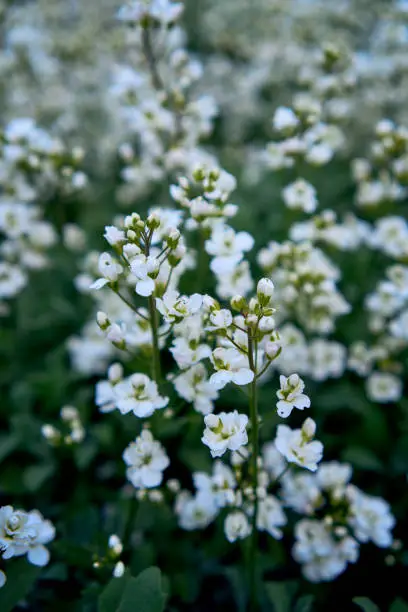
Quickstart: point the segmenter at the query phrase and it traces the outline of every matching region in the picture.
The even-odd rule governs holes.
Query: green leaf
[[[51,462],[46,464],[41,464],[29,466],[25,471],[23,476],[24,484],[30,492],[36,492],[44,483],[48,479],[53,475],[55,471],[55,467]]]
[[[101,594],[98,600],[98,612],[116,612],[118,609],[127,583],[131,577],[128,571],[120,578],[112,578]]]
[[[1,461],[14,451],[17,446],[18,446],[19,440],[18,436],[14,435],[6,434],[0,436],[0,461]]]
[[[132,577],[127,571],[121,578],[113,578],[105,588],[98,600],[98,612],[163,612],[167,596],[167,584],[163,585],[161,573],[157,567],[152,567],[145,570],[136,578]]]
[[[356,597],[351,600],[365,612],[380,612],[380,611],[376,604],[373,603],[369,598],[365,597]]]
[[[163,591],[161,572],[157,567],[152,567],[145,570],[136,578],[130,578],[125,587],[125,590],[120,605],[117,612],[163,612],[166,600],[166,595]]]
[[[312,606],[314,601],[314,596],[312,595],[305,595],[301,597],[300,597],[296,603],[294,610],[294,612],[309,612],[312,610]]]
[[[40,573],[42,568],[29,564],[26,559],[17,559],[19,560],[8,562],[6,570],[7,581],[4,587],[0,589],[0,608],[1,612],[10,612],[15,609],[16,605],[23,600],[32,588],[35,581]]]
[[[398,598],[392,604],[389,610],[389,612],[408,612],[408,603],[402,599]]]
[[[274,605],[274,612],[291,612],[291,603],[296,590],[296,583],[292,582],[269,582],[265,585],[269,600]]]

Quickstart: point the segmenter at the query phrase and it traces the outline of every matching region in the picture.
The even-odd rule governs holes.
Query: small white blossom
[[[367,394],[372,401],[380,403],[387,403],[396,402],[401,399],[402,391],[402,381],[395,375],[383,372],[374,372],[367,380]]]
[[[248,366],[248,358],[241,352],[234,348],[228,348],[219,347],[212,352],[211,359],[214,366],[217,371],[210,377],[210,382],[219,389],[225,387],[230,381],[237,385],[242,386],[249,384],[254,379],[254,373]]]
[[[199,311],[202,305],[203,297],[199,294],[194,294],[190,296],[181,296],[177,291],[169,290],[164,294],[163,298],[156,298],[156,302],[157,308],[164,318],[167,323],[177,323]]]
[[[151,380],[147,375],[136,373],[116,384],[113,389],[114,402],[116,407],[122,414],[126,414],[132,411],[138,418],[145,418],[151,416],[155,410],[164,408],[170,400],[166,397],[162,397],[158,392],[158,388],[156,382]]]
[[[163,477],[163,472],[170,464],[168,457],[161,444],[153,438],[151,432],[147,430],[143,430],[140,436],[126,448],[123,454],[123,458],[128,467],[127,470],[127,477],[135,488],[152,488],[160,485]]]
[[[293,430],[285,425],[278,425],[275,443],[276,448],[285,458],[290,463],[294,463],[311,471],[316,471],[318,462],[321,460],[323,453],[323,446],[321,442],[317,441],[311,441],[315,432],[315,424],[313,420],[308,418],[304,423],[301,429]]]
[[[310,400],[308,396],[303,394],[304,386],[305,386],[303,380],[296,374],[291,374],[288,378],[283,375],[280,376],[280,384],[281,388],[277,393],[278,400],[277,405],[277,409],[278,415],[284,418],[288,417],[294,408],[301,410],[310,407]]]
[[[282,508],[281,504],[277,498],[271,495],[267,495],[264,499],[259,500],[258,506],[257,525],[258,530],[267,531],[270,535],[276,539],[281,539],[283,535],[280,528],[286,524],[287,520]]]
[[[318,203],[315,188],[308,182],[302,179],[297,179],[295,182],[289,185],[283,190],[282,195],[286,206],[290,209],[296,209],[301,210],[307,213],[312,213],[316,210]]]
[[[225,535],[228,541],[232,543],[239,539],[244,539],[250,535],[252,530],[250,524],[246,515],[242,512],[236,511],[229,514],[225,520],[224,525],[224,529]]]
[[[242,446],[246,445],[248,440],[246,429],[248,422],[248,417],[244,414],[239,414],[236,410],[230,413],[223,412],[217,415],[211,414],[205,416],[204,420],[206,427],[203,434],[202,442],[210,448],[212,457],[217,457],[221,456],[228,450],[236,451]]]

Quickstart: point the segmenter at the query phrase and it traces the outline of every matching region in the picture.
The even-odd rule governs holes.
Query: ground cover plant
[[[294,612],[338,610],[406,612],[408,428],[406,389],[408,342],[408,142],[407,89],[408,5],[403,2],[246,1],[96,0],[88,3],[33,0],[0,4],[1,129],[0,134],[0,384],[1,388],[0,481],[0,610],[131,612],[224,610]]]

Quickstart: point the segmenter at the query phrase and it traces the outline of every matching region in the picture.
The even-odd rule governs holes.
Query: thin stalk
[[[254,346],[252,337],[248,335],[248,356],[250,368],[254,373],[254,378],[250,387],[249,406],[249,410],[251,425],[251,437],[252,451],[250,464],[253,487],[253,497],[254,509],[252,519],[252,531],[250,543],[249,566],[250,602],[249,608],[250,612],[256,612],[258,606],[257,589],[257,558],[258,540],[257,527],[258,501],[257,491],[258,483],[258,471],[259,437],[258,407],[257,390],[256,369],[254,359]]]
[[[149,320],[148,318],[139,311],[137,307],[134,306],[130,300],[129,300],[118,291],[114,289],[114,291],[127,306],[139,316],[143,319],[147,321]]]
[[[153,296],[150,296],[148,300],[149,310],[150,323],[152,332],[153,346],[152,373],[153,379],[158,383],[160,382],[161,376],[160,351],[159,346],[158,321],[157,312],[156,308],[155,299]]]
[[[151,31],[148,26],[143,28],[142,33],[142,42],[144,54],[147,62],[153,85],[156,90],[164,90],[164,85],[161,77],[158,70],[157,64],[157,60],[155,56],[151,39]]]

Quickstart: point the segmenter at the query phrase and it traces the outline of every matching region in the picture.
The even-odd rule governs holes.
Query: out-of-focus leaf
[[[167,596],[163,589],[161,574],[160,570],[154,566],[145,570],[136,578],[131,578],[127,581],[123,595],[119,606],[117,612],[154,612],[163,612]]]
[[[408,603],[400,598],[397,598],[392,604],[389,610],[389,612],[408,612]]]
[[[40,573],[42,568],[29,564],[26,559],[13,560],[7,564],[6,574],[7,580],[5,586],[0,589],[0,608],[1,612],[12,612],[17,604],[24,599],[32,588],[35,581]]]
[[[116,612],[118,609],[125,590],[126,585],[131,577],[129,572],[125,572],[123,576],[119,578],[112,578],[101,594],[98,600],[98,612]]]
[[[352,601],[358,606],[365,612],[380,612],[380,611],[376,604],[373,603],[369,598],[365,597],[354,597]]]
[[[30,466],[25,470],[23,478],[25,485],[30,492],[34,492],[38,490],[44,483],[47,479],[51,477],[55,471],[55,466],[51,463],[47,464],[42,464]]]
[[[383,467],[381,462],[375,454],[371,451],[365,448],[355,446],[346,449],[342,454],[342,459],[347,462],[349,462],[358,468],[373,471],[382,471]]]
[[[295,582],[269,582],[265,584],[268,597],[274,608],[274,612],[291,612],[292,607],[291,604],[297,587]]]
[[[296,603],[294,610],[294,612],[308,612],[312,611],[312,607],[314,600],[314,596],[312,595],[305,595],[301,597],[300,597]]]

